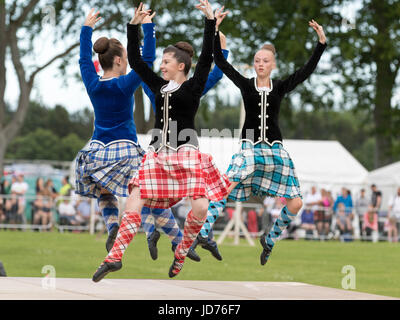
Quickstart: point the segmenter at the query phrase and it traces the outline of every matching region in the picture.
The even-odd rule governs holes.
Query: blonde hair
[[[267,50],[271,51],[274,55],[276,54],[276,50],[274,46],[275,45],[269,44],[264,44],[261,48],[260,50]]]

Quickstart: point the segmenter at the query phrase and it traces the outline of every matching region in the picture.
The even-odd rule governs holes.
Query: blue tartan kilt
[[[283,197],[291,199],[299,197],[302,198],[299,182],[296,174],[293,162],[288,153],[280,143],[276,143],[271,146],[265,143],[261,143],[254,145],[249,142],[242,142],[241,150],[232,157],[230,164],[226,173],[231,181],[240,182],[232,191],[228,198],[237,201],[246,201],[252,196],[260,196]]]
[[[83,196],[97,198],[100,196],[101,189],[105,189],[116,196],[123,197],[129,196],[128,187],[129,182],[139,168],[145,152],[140,146],[129,142],[116,142],[106,146],[92,141],[88,150],[84,149],[78,152],[75,162],[76,185],[75,192]]]

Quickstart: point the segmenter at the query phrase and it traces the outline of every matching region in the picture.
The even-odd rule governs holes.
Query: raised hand
[[[214,14],[214,15],[216,19],[216,31],[218,31],[218,28],[219,26],[222,22],[228,13],[231,13],[228,11],[223,12],[224,6],[220,7],[222,8],[216,10]]]
[[[326,37],[322,26],[321,26],[314,20],[310,21],[309,22],[309,26],[311,26],[316,32],[318,34],[319,40],[322,44],[325,44],[326,42]]]
[[[147,23],[152,23],[152,20],[156,14],[155,10],[151,15],[148,15],[144,16],[142,23],[144,24]]]
[[[92,28],[94,28],[94,25],[102,18],[98,16],[100,12],[98,10],[95,14],[94,11],[95,10],[93,7],[87,16],[86,19],[84,23],[84,26],[88,26]]]
[[[141,2],[137,8],[135,8],[135,12],[133,17],[130,22],[130,24],[132,24],[136,25],[142,23],[143,20],[145,16],[150,15],[151,10],[144,10],[143,5]]]
[[[211,20],[214,19],[214,14],[211,5],[208,1],[209,0],[199,0],[200,3],[195,6],[198,9],[204,13],[207,18]]]

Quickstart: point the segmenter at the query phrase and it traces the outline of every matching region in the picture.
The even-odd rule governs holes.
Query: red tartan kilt
[[[169,208],[178,202],[183,198],[188,197],[199,198],[204,197],[212,201],[218,201],[223,199],[227,195],[230,184],[228,177],[224,174],[222,175],[216,167],[211,155],[203,153],[196,149],[191,147],[183,147],[176,151],[170,149],[164,148],[157,153],[151,150],[146,153],[137,174],[130,180],[129,187],[130,193],[134,186],[138,186],[140,190],[141,199],[147,199],[146,206],[157,208]]]

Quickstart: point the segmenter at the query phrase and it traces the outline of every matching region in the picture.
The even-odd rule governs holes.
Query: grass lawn
[[[234,246],[229,238],[219,247],[224,261],[217,261],[208,252],[198,246],[197,251],[202,259],[201,263],[186,259],[185,266],[176,279],[185,280],[244,281],[274,281],[285,282],[292,281],[342,289],[342,279],[347,275],[342,272],[342,268],[347,265],[354,266],[356,273],[356,291],[396,297],[400,297],[400,244],[381,242],[377,243],[355,242],[343,243],[335,241],[328,242],[283,240],[277,243],[268,263],[264,266],[260,265],[259,258],[261,247],[257,239],[255,247],[250,247],[243,238],[239,246]],[[91,278],[93,274],[106,255],[105,245],[106,235],[99,238],[96,235],[52,232],[48,233],[9,231],[0,232],[0,258],[9,277],[43,277],[42,266],[54,265],[57,278]],[[109,274],[107,278],[169,279],[168,271],[173,259],[170,242],[166,236],[162,236],[159,241],[159,258],[155,262],[150,258],[144,233],[140,233],[134,238],[123,259],[123,268],[118,272]]]

